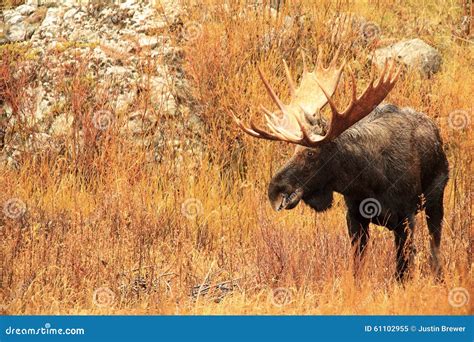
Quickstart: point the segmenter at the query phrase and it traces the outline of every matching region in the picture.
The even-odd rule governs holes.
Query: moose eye
[[[314,156],[314,152],[309,150],[307,152],[306,151],[307,157],[313,157]]]

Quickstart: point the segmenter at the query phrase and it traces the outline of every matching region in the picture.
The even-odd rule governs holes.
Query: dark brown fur
[[[278,210],[282,208],[280,201],[285,201],[285,208],[290,209],[295,207],[301,199],[316,211],[323,211],[331,207],[334,191],[343,195],[347,206],[347,223],[350,236],[358,259],[362,256],[369,237],[369,222],[384,226],[394,232],[397,251],[396,278],[401,280],[404,276],[414,253],[410,236],[414,229],[414,217],[419,207],[424,204],[430,234],[433,266],[439,275],[440,271],[438,256],[441,237],[441,226],[443,215],[443,192],[448,179],[448,162],[442,147],[442,142],[436,124],[426,115],[407,108],[399,108],[393,105],[381,105],[370,114],[347,130],[336,139],[317,148],[307,148],[298,146],[294,155],[274,176],[269,184],[268,195],[274,207]],[[375,202],[380,205],[377,209],[377,215],[368,218],[366,213],[361,213],[361,204],[364,200]],[[325,123],[321,122],[314,129],[324,133]]]

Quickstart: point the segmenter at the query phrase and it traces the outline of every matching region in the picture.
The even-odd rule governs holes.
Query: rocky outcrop
[[[440,70],[442,59],[440,53],[434,48],[419,39],[410,39],[412,40],[407,40],[396,43],[390,46],[377,49],[374,54],[373,60],[379,67],[383,66],[386,60],[394,58],[412,69],[417,70],[425,77],[429,77]]]
[[[29,90],[35,102],[28,119],[34,129],[31,139],[37,142],[28,146],[49,146],[59,139],[70,134],[74,121],[67,98],[58,87],[63,84],[69,70],[82,73],[93,81],[98,89],[107,89],[112,101],[94,114],[93,122],[102,130],[107,120],[119,124],[119,131],[139,144],[154,147],[157,160],[160,148],[169,141],[166,136],[167,125],[171,123],[183,131],[189,130],[185,116],[192,115],[186,105],[187,84],[177,64],[181,63],[179,48],[172,44],[167,28],[180,16],[180,9],[173,1],[163,1],[159,12],[152,1],[128,0],[120,3],[113,1],[48,1],[47,6],[43,0],[38,7],[38,1],[30,0],[25,4],[3,12],[3,44],[10,43],[25,45],[34,57],[27,62],[34,63],[35,77],[34,88]],[[0,103],[0,111],[2,115],[2,125],[9,142],[4,148],[4,159],[12,158],[28,144],[15,136],[15,123],[9,103]],[[195,135],[191,140],[183,132],[178,143],[172,142],[180,151],[188,145],[199,144]]]

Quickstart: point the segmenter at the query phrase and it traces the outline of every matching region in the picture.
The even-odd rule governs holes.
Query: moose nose
[[[292,209],[298,204],[302,197],[303,193],[302,189],[298,188],[293,191],[289,191],[289,189],[285,189],[286,191],[277,187],[273,188],[269,187],[269,199],[272,207],[276,212],[280,211],[284,209]]]
[[[275,182],[270,182],[268,189],[268,197],[272,207],[275,211],[280,211],[286,195],[284,190],[285,190],[282,186]]]

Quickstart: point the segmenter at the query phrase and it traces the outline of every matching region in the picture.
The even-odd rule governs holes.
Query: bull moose
[[[243,131],[256,138],[285,142],[297,145],[294,154],[282,168],[271,179],[268,189],[268,195],[271,205],[276,211],[295,208],[301,200],[318,212],[331,208],[334,192],[342,194],[347,207],[346,222],[357,262],[362,259],[369,237],[369,223],[385,226],[394,233],[396,252],[396,279],[400,281],[404,279],[415,252],[412,239],[416,213],[419,208],[424,208],[430,235],[431,257],[432,266],[438,277],[441,272],[439,257],[443,212],[443,194],[448,178],[448,164],[438,129],[433,121],[426,115],[409,108],[400,108],[391,104],[380,104],[393,88],[401,71],[394,62],[387,62],[376,81],[374,75],[361,95],[357,96],[355,75],[345,61],[338,66],[338,52],[325,68],[319,57],[313,71],[309,73],[303,53],[303,72],[299,85],[296,87],[287,65],[283,60],[292,98],[288,104],[282,103],[259,68],[260,76],[267,91],[278,108],[274,113],[262,106],[268,130],[261,129],[251,120],[249,125],[245,124],[232,113],[234,119]],[[338,86],[343,70],[348,72],[352,85],[352,97],[350,103],[344,111],[339,111],[332,98]],[[328,123],[321,115],[321,110],[327,103],[331,107],[331,118]]]

